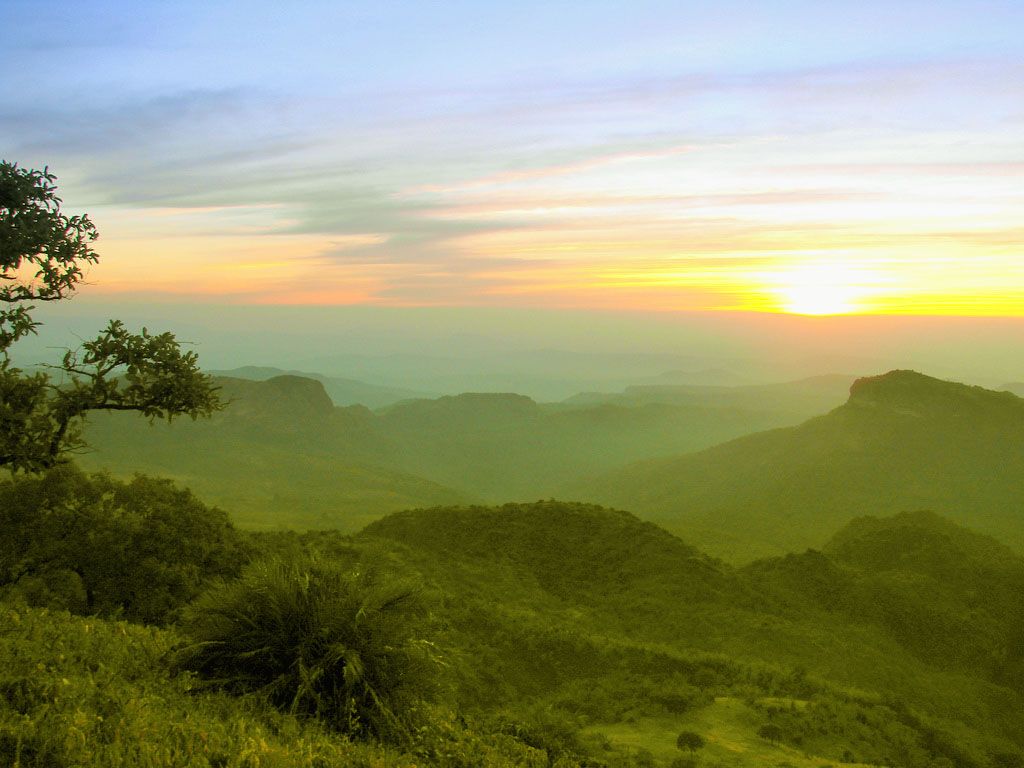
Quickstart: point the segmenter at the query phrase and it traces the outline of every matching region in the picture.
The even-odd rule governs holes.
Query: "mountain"
[[[508,393],[469,393],[436,399],[404,402],[380,411],[372,426],[378,435],[385,435],[397,447],[388,464],[454,487],[462,488],[492,502],[549,497],[570,478],[608,470],[631,461],[706,447],[730,438],[791,421],[771,411],[707,405],[642,404],[637,406],[608,404],[572,408],[541,405],[524,396]]]
[[[1024,397],[1024,382],[1011,382],[1003,385],[1000,389],[1010,392],[1018,396]]]
[[[338,528],[351,531],[385,513],[409,507],[471,502],[475,497],[396,468],[382,466],[373,460],[390,451],[366,427],[374,415],[364,407],[336,408],[320,381],[288,375],[261,381],[226,378],[215,379],[227,406],[208,420],[149,423],[133,413],[99,413],[91,416],[85,432],[90,448],[77,458],[86,469],[106,469],[123,474],[141,472],[169,477],[193,489],[200,497],[229,511],[237,523],[249,527]]]
[[[236,520],[257,526],[341,527],[349,531],[380,515],[403,508],[460,502],[526,500],[549,497],[570,478],[607,471],[632,461],[704,448],[752,432],[799,421],[751,398],[731,400],[723,390],[721,407],[710,394],[699,404],[640,403],[582,406],[542,405],[525,396],[508,393],[469,393],[438,398],[405,400],[374,411],[361,405],[335,406],[324,381],[287,374],[261,380],[220,377],[215,379],[228,406],[209,420],[148,423],[134,414],[95,414],[85,434],[93,450],[80,458],[84,466],[128,474],[136,470],[172,476],[236,515]],[[249,371],[255,377],[270,370]]]
[[[792,419],[796,423],[843,404],[855,376],[831,374],[782,383],[771,384],[724,386],[690,385],[633,385],[616,394],[598,393],[581,393],[562,402],[571,405],[613,404],[627,406],[656,404],[745,409],[776,412]]]
[[[265,366],[245,366],[231,370],[210,372],[213,376],[263,381],[285,375],[302,377],[319,381],[334,404],[340,406],[363,405],[371,409],[375,409],[408,399],[427,397],[429,393],[413,390],[372,384],[353,379],[326,376],[316,373],[288,370]]]
[[[712,552],[742,559],[815,545],[846,520],[866,514],[890,514],[908,510],[929,509],[1003,539],[1019,549],[1024,543],[1024,401],[1011,394],[934,379],[916,372],[899,370],[853,382],[846,404],[800,425],[746,436],[694,454],[637,463],[584,483],[572,485],[564,495],[632,509],[675,530],[683,529]]]

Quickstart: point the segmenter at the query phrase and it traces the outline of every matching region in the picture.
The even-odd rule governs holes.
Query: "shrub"
[[[155,623],[167,620],[179,607],[196,597],[211,577],[237,575],[247,555],[238,534],[223,511],[205,506],[187,490],[176,488],[171,481],[138,475],[127,484],[102,473],[88,476],[72,465],[61,465],[40,476],[0,481],[0,584],[34,605],[48,605],[84,614],[121,615],[131,620]]]
[[[274,558],[250,564],[236,582],[226,582],[205,594],[184,614],[183,629],[194,641],[176,653],[176,667],[195,671],[210,684],[238,694],[260,694],[282,711],[321,718],[329,727],[349,735],[405,742],[414,724],[416,705],[432,693],[438,662],[433,644],[423,638],[425,610],[418,591],[407,584],[382,579],[376,570],[345,570],[336,565],[312,559],[284,560]]]
[[[782,741],[784,737],[784,733],[781,727],[772,723],[768,723],[761,726],[757,731],[757,735],[764,739],[769,741],[774,744]]]
[[[689,750],[691,753],[705,746],[705,741],[703,737],[696,733],[691,731],[682,731],[677,735],[676,745],[679,750]]]

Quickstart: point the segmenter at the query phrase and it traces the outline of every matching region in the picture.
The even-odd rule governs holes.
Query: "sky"
[[[770,2],[447,1],[249,2],[128,2],[4,0],[0,4],[0,153],[5,159],[56,172],[67,210],[88,212],[102,234],[84,292],[109,305],[497,308],[615,312],[1022,316],[1024,305],[1024,3],[937,0]]]

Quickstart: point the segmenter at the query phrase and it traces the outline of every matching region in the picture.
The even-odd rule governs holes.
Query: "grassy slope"
[[[187,678],[169,679],[160,658],[179,640],[173,633],[157,629],[1,605],[5,631],[0,636],[0,658],[4,659],[0,680],[5,695],[0,706],[0,764],[53,767],[79,765],[147,767],[189,765],[252,766],[314,766],[327,761],[342,765],[358,765],[357,757],[382,758],[324,733],[318,728],[256,710],[220,695],[191,696]]]
[[[592,740],[600,742],[607,741],[611,751],[636,752],[644,749],[667,764],[682,754],[676,744],[677,735],[684,730],[701,734],[707,744],[698,752],[705,765],[726,765],[738,768],[760,768],[789,765],[795,768],[821,768],[840,765],[840,760],[781,743],[768,741],[756,733],[765,722],[764,713],[734,696],[717,697],[710,705],[678,717],[643,718],[630,722],[598,724],[588,727],[584,733]],[[870,766],[874,764],[855,762],[842,762],[843,766]],[[807,704],[797,700],[775,699],[798,706]]]
[[[372,744],[353,743],[314,723],[275,712],[255,700],[233,698],[222,694],[197,692],[192,678],[168,676],[165,657],[181,639],[171,631],[0,603],[0,748],[0,765],[24,768],[115,768],[325,768],[409,768],[432,765],[447,768],[538,766],[546,763],[543,754],[510,737],[499,734],[475,732],[445,710],[437,709],[410,752]],[[576,768],[576,762],[566,760],[564,768]]]

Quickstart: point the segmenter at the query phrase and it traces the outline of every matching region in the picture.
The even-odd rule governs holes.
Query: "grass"
[[[408,753],[376,743],[360,743],[324,729],[314,720],[277,712],[257,697],[233,697],[223,693],[196,691],[191,675],[171,675],[164,660],[183,640],[173,631],[0,603],[0,765],[12,768],[364,768],[453,768],[543,766],[547,756],[509,737],[474,732],[453,715],[437,709],[417,735],[417,742]]]
[[[647,750],[659,761],[666,765],[683,753],[676,746],[677,735],[684,730],[694,731],[705,738],[707,745],[697,753],[703,766],[727,766],[731,768],[766,768],[790,766],[794,768],[819,768],[842,765],[851,768],[870,765],[859,763],[841,763],[837,760],[808,754],[783,744],[773,744],[757,735],[757,730],[764,722],[763,715],[737,697],[718,697],[712,704],[676,717],[640,718],[633,722],[594,725],[584,729],[583,737],[592,742],[606,740],[611,752],[632,753]],[[791,700],[765,699],[763,703],[788,704]],[[806,702],[792,701],[798,709]]]

